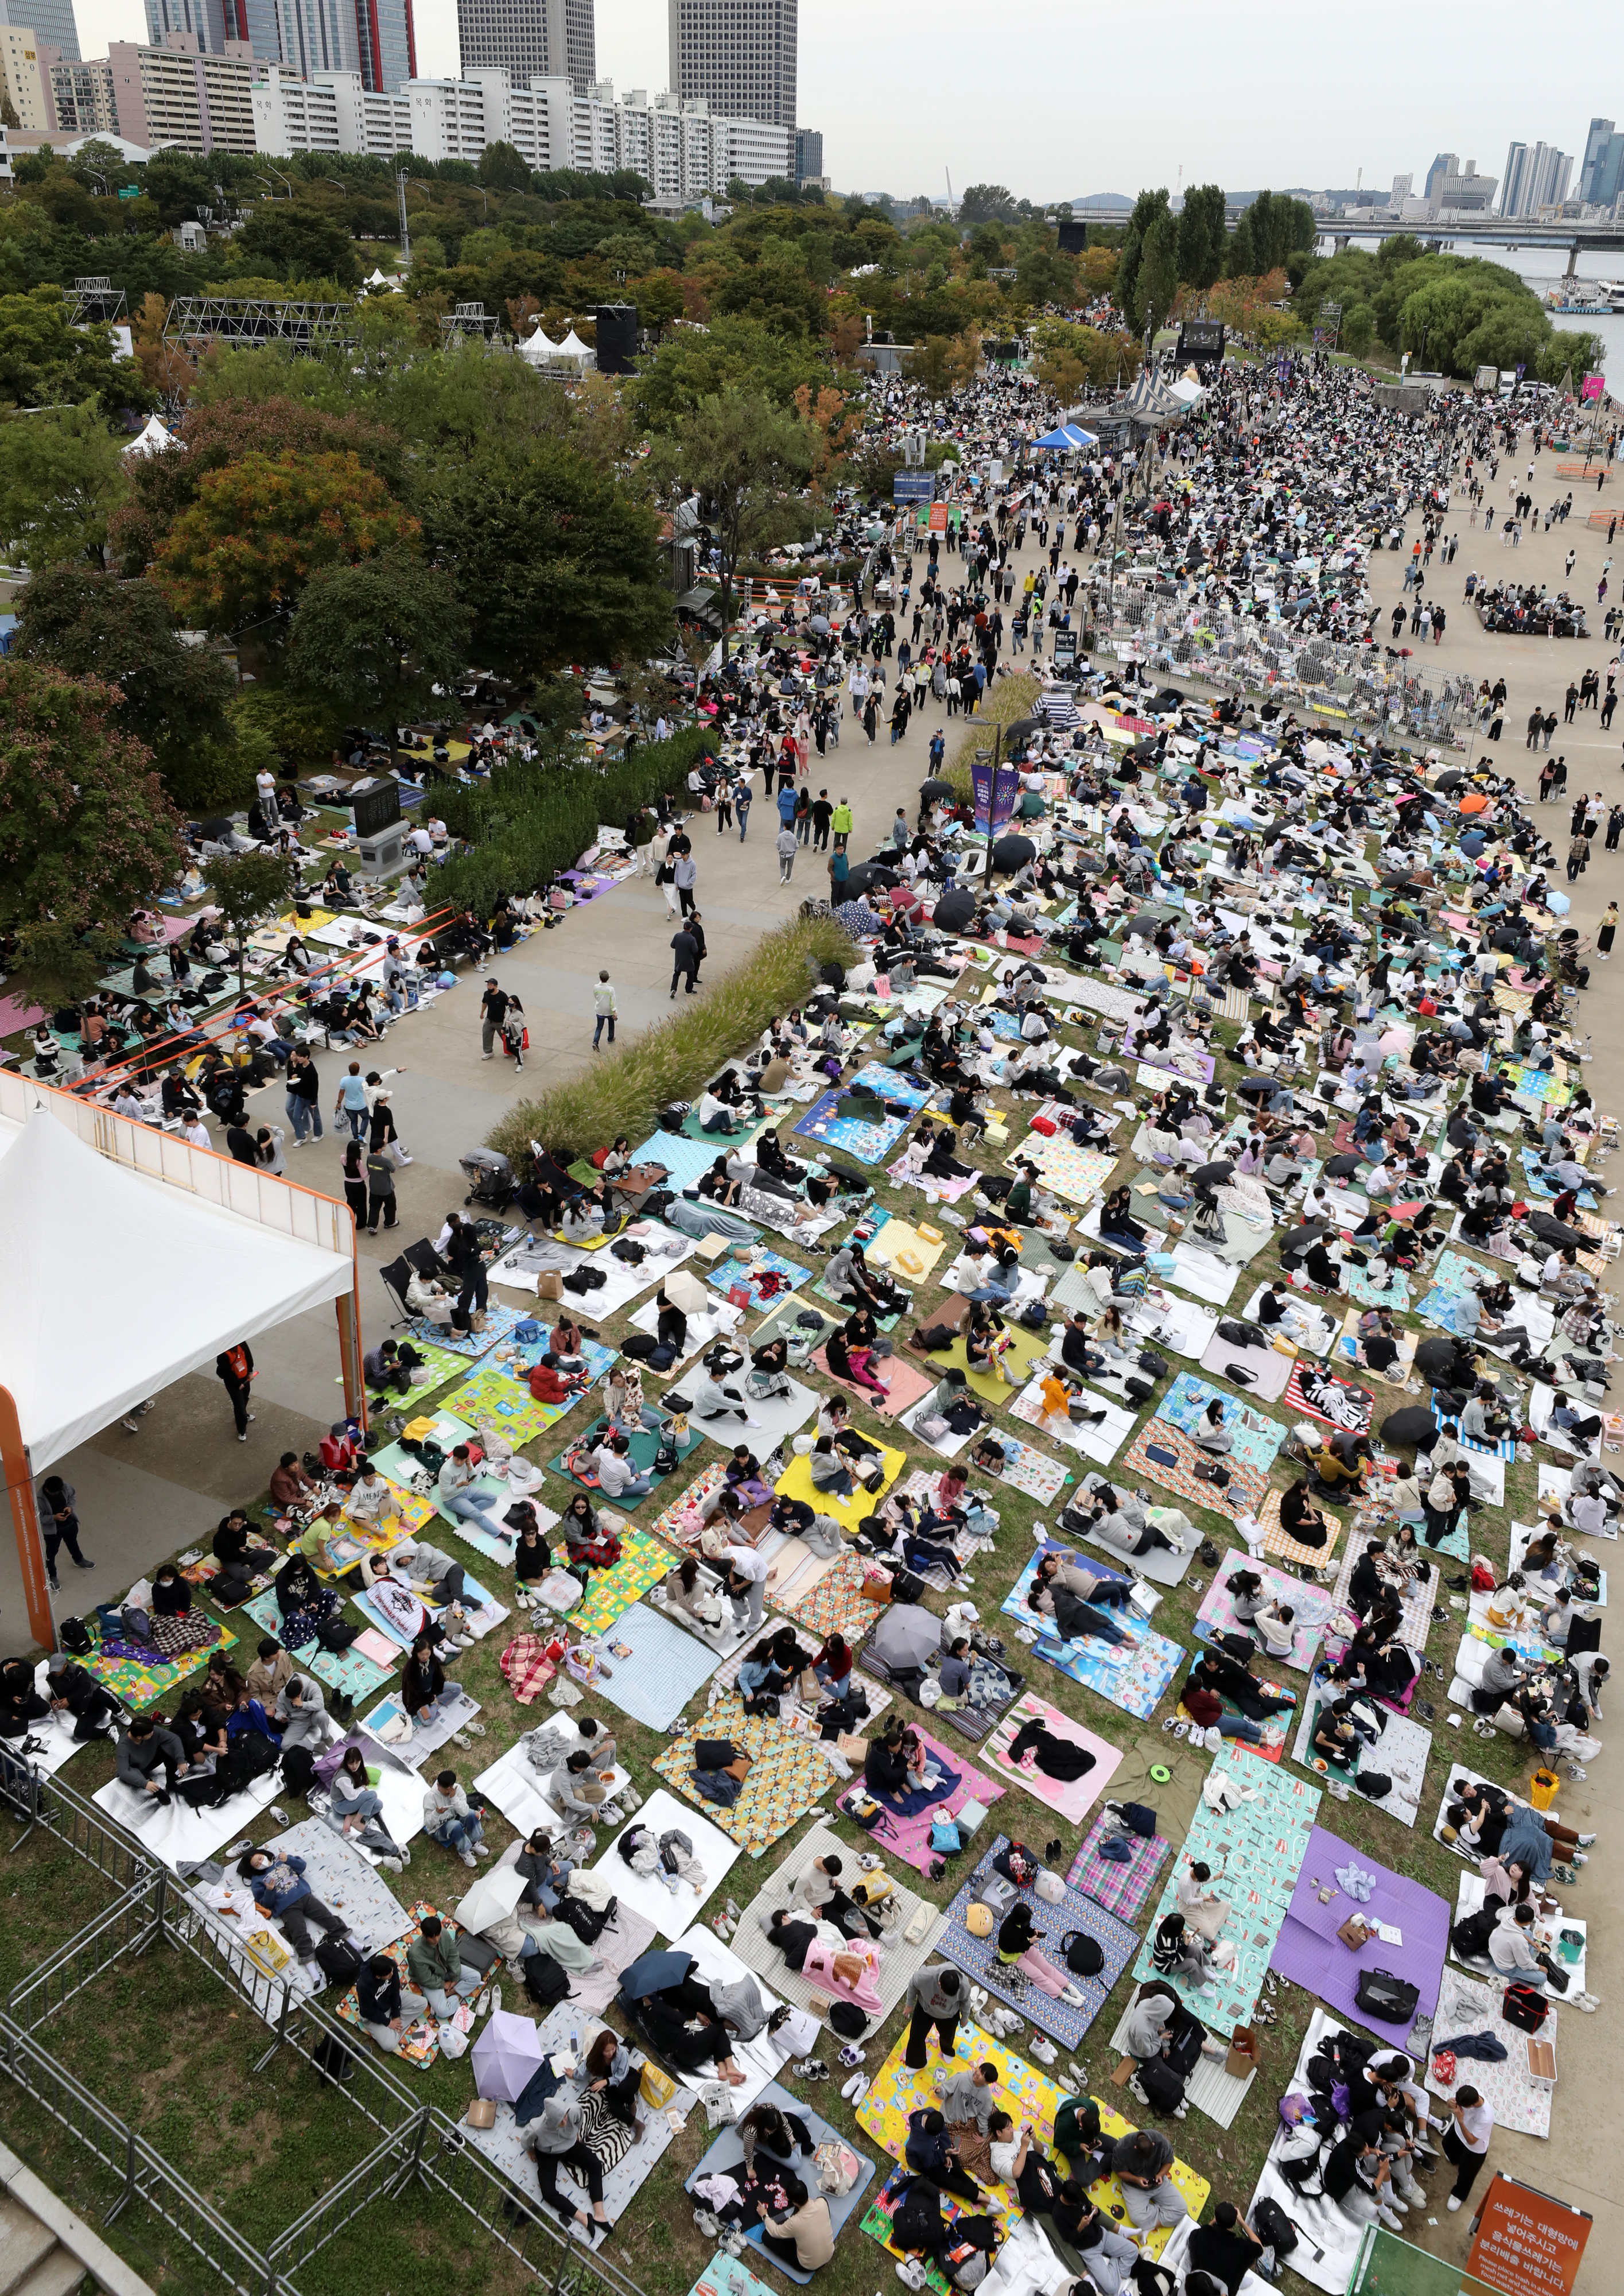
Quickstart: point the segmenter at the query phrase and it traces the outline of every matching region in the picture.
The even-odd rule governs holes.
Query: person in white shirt
[[[346,1503],[347,1512],[359,1521],[376,1525],[389,1515],[399,1512],[400,1502],[386,1479],[368,1464],[351,1488]]]
[[[196,1115],[183,1128],[182,1137],[195,1147],[208,1149],[212,1147],[213,1143],[200,1115]]]
[[[757,1632],[763,1622],[766,1585],[771,1565],[751,1547],[728,1546],[724,1557],[729,1573],[725,1589],[731,1603],[735,1626],[742,1631]]]
[[[647,1495],[653,1488],[650,1479],[638,1474],[629,1457],[629,1441],[625,1436],[614,1436],[593,1450],[592,1460],[600,1491],[607,1498],[639,1498]]]
[[[1544,1991],[1548,1980],[1542,1959],[1534,1949],[1531,1934],[1536,1918],[1531,1905],[1507,1906],[1502,1911],[1489,1940],[1489,1956],[1496,1969],[1515,1980]]]
[[[1292,1606],[1274,1601],[1255,1615],[1252,1624],[1269,1657],[1288,1662],[1293,1653],[1295,1640],[1294,1612]]]
[[[1451,2106],[1453,2124],[1444,2134],[1444,2155],[1457,2170],[1456,2185],[1446,2202],[1449,2212],[1457,2212],[1467,2197],[1487,2156],[1494,2120],[1494,2112],[1473,2087],[1465,2086],[1457,2089]]]

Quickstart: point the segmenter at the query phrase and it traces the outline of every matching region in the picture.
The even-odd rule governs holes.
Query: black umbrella
[[[1438,775],[1432,786],[1439,791],[1449,791],[1459,785],[1465,777],[1458,769],[1450,769]]]
[[[1000,838],[992,849],[992,862],[994,871],[1004,873],[1010,873],[1019,869],[1036,857],[1036,846],[1031,840],[1018,835],[1008,834]]]
[[[976,907],[975,896],[970,889],[955,883],[945,890],[934,906],[934,922],[939,930],[951,932],[962,931],[973,921]]]
[[[1420,1406],[1408,1406],[1393,1412],[1383,1422],[1380,1431],[1383,1443],[1392,1449],[1431,1443],[1436,1434],[1436,1425],[1432,1410]]]
[[[847,898],[855,898],[877,887],[893,887],[899,882],[896,873],[878,863],[861,863],[850,869],[846,881]]]
[[[1106,874],[1107,865],[1102,857],[1091,851],[1081,851],[1074,856],[1072,865],[1073,870],[1091,873]]]
[[[938,777],[932,777],[926,780],[920,786],[919,795],[922,802],[927,803],[938,798],[951,796],[954,793],[951,783]]]
[[[199,833],[201,838],[215,840],[224,840],[233,834],[233,824],[230,819],[216,817],[199,824]]]
[[[1224,1185],[1233,1177],[1235,1167],[1232,1160],[1221,1159],[1196,1168],[1193,1175],[1194,1182],[1210,1190],[1214,1190]]]

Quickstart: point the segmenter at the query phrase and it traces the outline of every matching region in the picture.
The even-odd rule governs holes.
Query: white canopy
[[[123,452],[126,456],[145,456],[172,449],[185,451],[184,447],[155,415],[151,415],[142,432],[125,447]]]
[[[572,324],[569,333],[562,343],[557,347],[557,354],[559,357],[586,359],[595,356],[592,348],[580,340]]]
[[[350,1258],[214,1205],[182,1187],[145,1177],[102,1156],[43,1110],[33,1114],[0,1158],[0,1234],[6,1238],[5,1313],[0,1316],[0,1383],[11,1390],[37,1474],[167,1384],[192,1370],[210,1368],[220,1351],[350,1290],[355,1275]]]
[[[519,355],[530,364],[536,365],[547,363],[557,358],[559,354],[559,346],[551,340],[539,326],[531,335],[520,341],[518,346]]]

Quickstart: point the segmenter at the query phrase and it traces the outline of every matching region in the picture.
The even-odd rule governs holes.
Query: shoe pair
[[[864,2072],[854,2075],[842,2086],[841,2095],[854,2107],[862,2101],[870,2086],[869,2076]]]

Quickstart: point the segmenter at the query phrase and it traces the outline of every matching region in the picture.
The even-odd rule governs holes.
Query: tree
[[[87,993],[106,964],[108,950],[128,910],[177,878],[184,864],[180,817],[166,796],[148,750],[113,724],[114,695],[100,680],[71,678],[45,664],[9,658],[0,661],[0,934],[9,941],[8,972],[16,988],[47,1005]]]
[[[1120,380],[1131,380],[1139,366],[1139,350],[1134,340],[1120,332],[1107,332],[1049,318],[1041,321],[1034,332],[1039,380],[1064,401],[1078,398],[1085,389],[1098,392],[1113,389]]]
[[[943,399],[952,388],[952,374],[948,338],[938,335],[930,335],[913,346],[904,356],[901,363],[905,378],[919,384],[933,403]]]
[[[1147,235],[1157,219],[1170,213],[1171,201],[1167,188],[1140,193],[1126,226],[1116,273],[1115,291],[1122,308],[1131,316],[1137,312],[1136,289]]]
[[[812,494],[820,496],[831,466],[852,447],[861,426],[857,412],[847,413],[845,394],[828,386],[814,394],[810,385],[802,385],[794,395],[796,413],[808,429],[812,448],[809,474]]]
[[[352,566],[335,566],[314,576],[305,588],[290,631],[286,660],[287,677],[293,687],[321,694],[349,715],[383,726],[393,754],[402,720],[428,707],[434,686],[448,687],[468,667],[472,627],[449,574],[403,551],[389,549]]]
[[[177,518],[158,550],[153,576],[175,611],[190,626],[232,633],[290,611],[309,577],[324,567],[355,562],[379,550],[415,543],[419,523],[393,501],[381,480],[350,453],[281,457],[254,455],[205,476],[193,503]]]
[[[477,171],[479,183],[489,189],[510,193],[529,193],[531,182],[531,171],[515,144],[501,140],[487,144],[479,159]]]
[[[454,574],[458,593],[475,619],[483,659],[495,658],[515,673],[549,673],[571,661],[599,662],[650,651],[670,633],[671,599],[657,547],[658,520],[562,440],[541,440],[522,454],[500,446],[455,463],[446,459],[428,480],[420,503],[430,555]]]
[[[147,407],[151,403],[137,373],[128,362],[115,367],[109,332],[96,327],[79,330],[69,325],[60,287],[39,285],[27,293],[0,295],[0,400],[24,406],[54,406],[97,398],[107,405]]]
[[[1203,291],[1212,286],[1221,274],[1227,238],[1225,194],[1220,185],[1211,184],[1193,187],[1186,193],[1179,224],[1178,270],[1181,282]]]
[[[701,495],[722,561],[722,656],[725,660],[736,570],[741,557],[790,537],[804,527],[805,511],[799,494],[812,463],[812,447],[804,426],[759,395],[731,389],[704,400],[684,418],[674,439],[656,451],[660,462]]]
[[[1138,326],[1153,333],[1170,314],[1177,298],[1179,283],[1177,224],[1170,213],[1157,215],[1144,240],[1141,258],[1136,280],[1134,316]]]
[[[746,316],[719,317],[707,330],[682,329],[661,347],[640,374],[634,385],[641,419],[657,431],[673,431],[686,414],[706,398],[730,389],[759,394],[779,407],[788,407],[802,382],[817,387],[827,378],[828,367],[811,340],[783,336]],[[861,340],[860,324],[851,337],[853,346]],[[837,349],[843,337],[836,329]]]
[[[207,873],[211,898],[219,912],[228,939],[234,943],[239,975],[239,995],[246,994],[246,950],[249,936],[262,917],[280,911],[292,895],[298,882],[298,866],[291,859],[276,855],[246,852],[222,857],[210,863]]]
[[[992,220],[1014,220],[1017,211],[1015,197],[1006,186],[994,184],[980,184],[967,187],[959,202],[959,219],[961,225],[973,225]]]
[[[265,201],[255,208],[238,242],[239,250],[257,266],[285,279],[333,279],[347,286],[355,286],[361,275],[355,243],[347,229],[315,207],[299,201]]]
[[[110,723],[150,749],[171,799],[186,810],[219,804],[222,792],[199,771],[202,759],[232,750],[235,738],[226,710],[234,688],[231,668],[208,648],[182,644],[164,599],[150,581],[127,580],[86,567],[64,565],[34,574],[18,602],[20,623],[12,656],[47,664],[73,677],[94,679],[118,694],[109,709]]]
[[[120,442],[111,435],[94,401],[0,422],[0,542],[36,570],[66,560],[87,558],[100,567],[110,515],[127,489],[128,480]]]
[[[1353,305],[1342,316],[1340,347],[1358,359],[1367,355],[1375,332],[1375,316],[1367,302]]]

